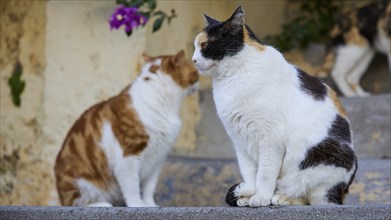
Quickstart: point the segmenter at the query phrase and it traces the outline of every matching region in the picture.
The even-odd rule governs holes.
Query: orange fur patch
[[[204,32],[203,32],[199,34],[197,38],[198,38],[198,46],[202,47],[201,46],[201,44],[205,42],[208,42],[208,37],[206,33]]]
[[[160,67],[157,65],[151,65],[151,67],[149,69],[150,72],[154,73],[158,72],[157,71]]]
[[[143,125],[139,119],[134,109],[129,108],[132,100],[125,89],[122,93],[108,100],[95,105],[83,113],[70,130],[65,140],[61,150],[56,159],[55,170],[57,188],[62,205],[71,206],[80,195],[80,193],[75,181],[80,178],[88,180],[98,188],[107,190],[116,181],[111,172],[108,166],[108,160],[100,144],[103,122],[107,121],[111,123],[114,134],[123,149],[124,156],[140,154],[148,144],[148,136]]]
[[[164,72],[171,76],[177,84],[183,88],[186,88],[193,84],[197,82],[199,78],[198,73],[195,68],[193,64],[183,58],[185,57],[179,58],[183,60],[175,60],[175,56],[170,56],[172,57],[166,57],[162,58],[161,66],[163,71]]]
[[[330,97],[337,109],[337,110],[341,116],[346,117],[347,117],[347,114],[344,108],[335,91],[328,87],[328,96]]]
[[[265,49],[264,45],[262,45],[259,43],[250,38],[248,31],[246,27],[243,27],[243,34],[244,42],[248,45],[252,47],[254,47],[260,51],[261,51],[261,52],[265,50]]]
[[[157,60],[157,59],[161,59],[161,66],[156,65],[152,65],[148,71],[155,73],[158,69],[162,69],[162,72],[169,75],[173,78],[175,82],[183,88],[186,88],[191,85],[197,82],[199,78],[198,73],[195,68],[192,62],[190,62],[186,59],[183,51],[182,51],[175,55],[164,55],[153,57],[148,56],[149,62],[153,62]]]
[[[368,44],[368,42],[360,33],[358,28],[356,27],[352,27],[348,32],[344,34],[344,38],[345,38],[347,43],[350,44],[361,45],[363,46]]]

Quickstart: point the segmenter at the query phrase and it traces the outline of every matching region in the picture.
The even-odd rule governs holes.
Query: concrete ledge
[[[155,197],[157,204],[163,207],[217,207],[228,206],[224,200],[227,190],[233,185],[242,181],[238,166],[236,159],[206,159],[172,156],[168,158],[163,167],[156,190]],[[364,205],[391,204],[391,159],[359,159],[359,167],[354,181],[344,202],[345,205]]]
[[[223,219],[227,220],[232,219],[304,219],[353,219],[357,220],[362,219],[391,219],[391,205],[373,205],[371,206],[282,206],[255,208],[210,207],[156,208],[103,208],[81,207],[0,207],[0,219],[5,220],[24,219],[37,220],[84,219],[82,220],[95,219],[161,219],[165,220],[172,219],[179,219],[183,220],[190,219],[194,220],[199,219]]]

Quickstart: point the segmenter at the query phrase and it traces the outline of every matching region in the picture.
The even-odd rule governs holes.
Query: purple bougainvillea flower
[[[148,19],[148,18],[140,13],[139,12],[137,7],[128,7],[121,5],[120,7],[116,8],[112,15],[111,16],[110,15],[109,22],[111,29],[118,29],[122,26],[124,25],[125,26],[125,30],[128,34],[129,33],[135,28],[141,25],[145,25]]]

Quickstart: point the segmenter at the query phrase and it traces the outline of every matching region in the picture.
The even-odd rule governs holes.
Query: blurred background
[[[151,55],[173,54],[184,48],[188,59],[192,57],[194,37],[204,28],[203,12],[219,20],[226,20],[238,6],[242,5],[246,13],[246,22],[260,38],[278,47],[289,61],[315,76],[324,59],[327,34],[333,23],[333,13],[351,9],[370,1],[337,1],[329,10],[330,16],[315,25],[324,28],[305,39],[301,38],[306,27],[294,28],[288,25],[304,12],[302,6],[306,1],[290,0],[266,1],[234,1],[158,0],[156,7],[160,10],[169,12],[173,8],[177,17],[172,20],[170,25],[163,23],[161,29],[152,34],[154,24],[152,20],[142,28],[136,28],[129,37],[121,30],[110,30],[108,19],[117,6],[115,0],[95,1],[54,0],[50,1],[4,0],[0,2],[0,53],[1,94],[0,151],[0,205],[59,205],[55,184],[53,170],[55,158],[70,127],[83,111],[95,103],[117,94],[136,77],[142,63],[141,54],[145,52]],[[181,111],[183,126],[173,151],[163,169],[156,194],[158,204],[164,206],[224,206],[225,193],[232,184],[240,181],[240,175],[235,159],[233,147],[216,115],[212,98],[210,78],[201,78],[201,88],[198,93],[186,99]],[[390,176],[390,110],[390,77],[386,57],[380,54],[375,57],[362,80],[363,88],[375,95],[368,98],[352,98],[343,100],[352,121],[356,148],[361,161],[358,176],[347,199],[349,204],[362,204],[391,203]],[[330,77],[326,76],[324,80],[336,89]],[[320,13],[314,9],[305,13]],[[294,30],[283,33],[289,28]]]

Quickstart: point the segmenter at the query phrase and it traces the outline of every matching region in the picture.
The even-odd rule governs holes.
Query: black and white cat
[[[357,159],[353,150],[352,135],[346,114],[334,91],[317,79],[310,76],[286,61],[280,52],[272,47],[260,43],[248,26],[244,25],[244,11],[240,6],[227,21],[221,22],[206,15],[207,26],[196,38],[194,43],[195,51],[192,59],[201,74],[213,77],[213,93],[218,115],[234,144],[243,181],[229,190],[226,199],[227,203],[234,206],[248,206],[255,207],[272,205],[305,204],[342,204],[344,196],[353,180],[357,167]]]

